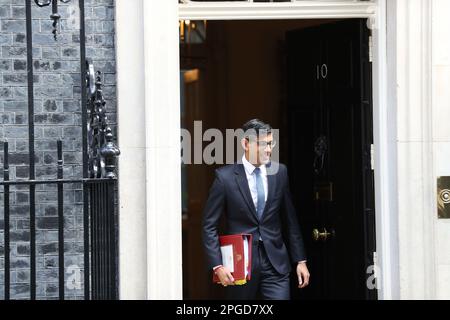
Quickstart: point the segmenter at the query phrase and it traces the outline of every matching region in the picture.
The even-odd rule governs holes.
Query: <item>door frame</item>
[[[388,80],[387,71],[387,27],[386,0],[351,2],[341,1],[301,1],[289,3],[211,2],[190,2],[179,5],[179,20],[247,20],[302,19],[368,18],[373,34],[373,84],[374,116],[374,158],[375,180],[376,226],[377,253],[374,257],[375,264],[380,272],[376,275],[379,280],[378,296],[382,299],[391,299],[395,295],[395,287],[399,282],[395,277],[397,274],[396,270],[397,252],[396,236],[393,226],[395,222],[395,215],[392,211],[396,202],[395,193],[392,192],[393,183],[392,168],[389,164],[395,164],[395,153],[392,153],[392,142],[390,138],[387,116],[387,108],[388,104],[387,87]]]
[[[178,4],[178,0],[162,1],[136,0],[136,16],[145,16],[142,26],[136,24],[134,46],[143,47],[144,54],[133,63],[145,69],[145,112],[145,124],[139,116],[133,118],[144,132],[146,139],[144,150],[138,149],[132,151],[145,158],[146,166],[141,172],[147,178],[143,187],[146,191],[145,209],[140,211],[141,217],[146,220],[146,259],[139,261],[135,258],[127,261],[134,264],[139,263],[147,268],[147,298],[182,298],[180,270],[182,266],[181,256],[181,175],[174,174],[179,168],[179,137],[170,135],[167,140],[168,127],[178,133],[180,128],[179,113],[180,99],[179,70],[179,46],[178,25],[180,19],[237,20],[367,18],[372,31],[373,43],[373,96],[374,118],[374,152],[377,254],[375,263],[378,268],[378,299],[394,299],[399,296],[398,245],[398,221],[396,189],[397,183],[396,121],[395,112],[395,96],[389,89],[393,82],[387,63],[395,60],[395,46],[386,46],[395,43],[395,33],[387,34],[388,22],[387,0],[379,0],[355,2],[342,0],[316,1],[299,1],[288,3],[217,2],[187,3]],[[122,111],[124,119],[133,116],[126,108],[128,93],[121,86],[128,87],[132,78],[128,71],[130,61],[118,57],[133,49],[131,45],[122,47],[117,40],[118,107],[119,119]],[[153,259],[158,259],[160,267],[169,266],[174,276],[170,283],[158,281],[150,266]],[[119,137],[125,140],[136,133],[135,123],[124,124],[120,123]],[[118,38],[130,40],[130,31],[119,36],[120,27],[130,22],[130,15],[126,17],[117,16]],[[133,226],[125,222],[120,226],[122,234],[134,233],[137,226],[144,228],[136,222]],[[125,200],[127,188],[134,183],[125,176],[120,178],[122,185],[119,189]],[[158,229],[169,230],[174,237],[163,246],[156,245],[166,238]],[[120,282],[125,285],[134,274],[120,273]],[[131,246],[132,242],[124,242],[120,245],[126,248]],[[151,40],[158,41],[158,45],[154,46]],[[163,190],[159,184],[164,181]],[[132,4],[126,1],[128,8]]]
[[[372,17],[376,14],[377,4],[372,1],[364,1],[360,2],[340,0],[340,1],[332,0],[330,1],[301,1],[270,3],[258,2],[189,2],[179,4],[179,19],[186,20],[240,20],[303,19],[366,18]]]

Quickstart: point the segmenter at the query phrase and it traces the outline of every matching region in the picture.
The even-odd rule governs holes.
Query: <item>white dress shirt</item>
[[[244,153],[242,160],[243,166],[244,166],[248,183],[251,194],[255,208],[256,210],[257,206],[257,199],[258,197],[257,192],[256,179],[256,175],[253,171],[257,168],[247,160]],[[268,183],[266,166],[261,164],[260,169],[260,173],[263,183],[264,190],[265,196],[265,202],[267,202],[268,194]]]

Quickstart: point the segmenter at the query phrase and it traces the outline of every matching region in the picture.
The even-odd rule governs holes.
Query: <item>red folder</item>
[[[252,234],[239,234],[237,235],[228,235],[219,237],[220,246],[222,254],[222,265],[229,268],[235,280],[235,285],[245,285],[251,278],[252,252]],[[218,277],[214,272],[213,277],[213,283],[220,283]]]

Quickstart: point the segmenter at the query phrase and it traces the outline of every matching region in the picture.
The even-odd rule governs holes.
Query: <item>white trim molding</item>
[[[295,19],[360,18],[366,18],[370,17],[376,13],[377,4],[373,1],[293,1],[295,2],[265,3],[241,2],[190,2],[179,4],[179,18],[183,20],[248,20]]]
[[[145,63],[141,66],[145,71],[145,111],[146,133],[146,157],[147,241],[147,294],[149,300],[182,300],[182,217],[181,194],[180,121],[181,117],[180,104],[180,85],[178,1],[174,0],[167,1],[143,0],[144,34],[144,49]]]
[[[123,300],[143,300],[147,298],[147,251],[146,206],[145,125],[145,89],[144,74],[142,67],[144,60],[144,42],[142,9],[144,0],[117,0],[115,5],[116,15],[116,45],[117,77],[118,107],[117,113],[119,122],[118,139],[121,151],[121,155],[119,159],[119,206],[120,210],[119,219],[119,297]]]
[[[434,223],[437,215],[435,207],[436,197],[435,193],[436,183],[433,173],[433,124],[432,117],[433,113],[432,86],[432,6],[433,0],[396,0],[397,20],[397,62],[396,69],[398,128],[398,194],[400,293],[400,299],[436,299],[436,284],[435,229]]]
[[[180,132],[179,65],[178,2],[174,0],[116,0],[116,27],[119,140],[122,153],[119,162],[120,223],[119,249],[120,268],[119,272],[120,300],[165,300],[182,299],[182,258]]]
[[[396,80],[395,76],[396,60],[396,22],[395,0],[380,0],[376,19],[372,25],[372,33],[374,41],[373,79],[374,123],[375,159],[375,193],[377,266],[380,270],[377,281],[378,289],[378,299],[383,300],[391,300],[400,298],[399,275],[399,256],[398,235],[397,174],[398,170],[397,153],[397,135]]]

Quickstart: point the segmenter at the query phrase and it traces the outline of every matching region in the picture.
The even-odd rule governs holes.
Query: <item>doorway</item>
[[[280,161],[287,164],[290,172],[291,186],[308,254],[312,277],[310,288],[301,292],[292,289],[294,299],[322,299],[345,298],[376,299],[376,290],[367,289],[367,267],[372,264],[371,256],[375,250],[375,239],[373,173],[370,166],[370,152],[373,141],[371,71],[368,53],[369,32],[362,19],[346,20],[206,21],[198,22],[196,28],[203,23],[205,33],[194,41],[185,41],[180,44],[182,101],[182,126],[193,133],[193,122],[201,119],[203,128],[235,129],[251,118],[260,118],[280,130]],[[205,266],[201,241],[201,213],[217,166],[191,165],[183,167],[183,291],[185,299],[223,298],[223,293],[219,287],[212,285]],[[341,268],[348,276],[342,280],[338,272]]]

